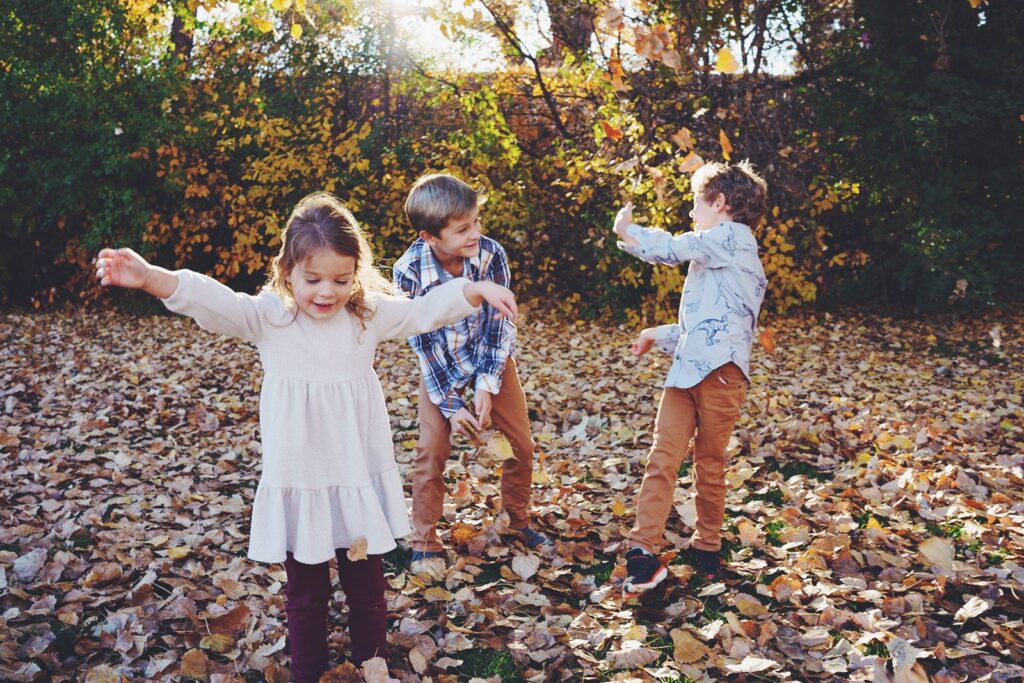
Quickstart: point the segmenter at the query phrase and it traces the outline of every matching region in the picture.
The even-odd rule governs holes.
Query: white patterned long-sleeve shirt
[[[626,232],[639,244],[618,243],[621,249],[650,263],[676,265],[690,261],[680,304],[678,324],[658,327],[655,343],[663,350],[673,354],[673,361],[665,383],[668,387],[691,388],[715,369],[730,362],[734,363],[750,378],[749,361],[757,319],[768,282],[758,255],[758,245],[749,227],[741,223],[725,221],[707,230],[674,235],[664,230],[631,224]]]

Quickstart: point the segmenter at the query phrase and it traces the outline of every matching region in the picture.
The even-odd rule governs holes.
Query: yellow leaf
[[[621,496],[616,496],[613,502],[611,510],[613,515],[617,517],[623,517],[626,513],[626,507],[623,501]]]
[[[187,556],[190,552],[190,548],[186,546],[178,546],[167,550],[167,554],[171,559],[176,560],[181,559]]]
[[[515,454],[510,443],[505,435],[495,430],[496,431],[492,431],[485,445],[492,455],[498,461],[503,461],[516,458]]]
[[[368,543],[366,538],[361,536],[354,540],[346,555],[350,561],[359,561],[367,559],[367,549]]]
[[[731,152],[734,150],[729,139],[725,133],[724,130],[720,129],[719,140],[722,150],[723,157],[727,160],[731,160]]]
[[[424,598],[427,602],[432,602],[449,601],[455,598],[453,594],[443,588],[435,586],[427,589],[423,594]]]
[[[295,0],[295,4],[296,10],[300,12],[304,12],[306,8],[306,0]]]
[[[878,520],[872,516],[870,516],[866,526],[867,529],[885,529]]]
[[[271,4],[274,9],[279,12],[284,12],[289,8],[291,4],[291,0],[272,0]]]
[[[715,66],[715,70],[724,73],[733,73],[738,70],[739,64],[731,52],[727,47],[723,47],[718,52]]]
[[[301,39],[303,33],[303,29],[301,25],[297,23],[293,23],[291,27],[290,33],[292,38],[296,40]]]
[[[260,31],[264,33],[270,33],[274,31],[274,27],[273,23],[265,19],[261,18],[253,18],[252,21],[253,25]]]
[[[217,633],[205,636],[201,639],[199,644],[202,649],[212,651],[219,654],[227,652],[233,648],[235,644],[234,638],[229,635]]]
[[[972,8],[977,9],[983,2],[987,2],[987,0],[968,0],[968,1]]]

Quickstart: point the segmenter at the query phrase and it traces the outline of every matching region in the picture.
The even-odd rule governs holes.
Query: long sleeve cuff
[[[477,374],[475,382],[475,391],[486,391],[493,395],[497,395],[500,391],[501,380],[499,376],[484,374]]]
[[[662,325],[656,328],[655,337],[655,345],[663,352],[669,354],[674,353],[681,335],[681,327],[677,324],[669,324],[667,325]]]
[[[457,393],[452,393],[444,398],[438,406],[439,409],[444,417],[450,420],[452,416],[465,406],[465,403]]]
[[[627,234],[639,244],[631,244],[621,241],[617,242],[618,247],[625,252],[649,262],[658,262],[662,260],[657,254],[662,250],[666,235],[665,231],[657,228],[646,228],[634,223],[627,227]]]

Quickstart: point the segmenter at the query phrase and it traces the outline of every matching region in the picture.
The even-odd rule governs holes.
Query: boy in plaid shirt
[[[503,463],[501,479],[502,508],[509,513],[511,527],[531,549],[553,549],[552,541],[528,525],[533,456],[533,444],[524,394],[513,357],[516,333],[515,325],[485,304],[481,312],[444,328],[408,339],[419,360],[422,375],[419,391],[418,412],[420,428],[413,473],[413,561],[443,555],[443,546],[435,530],[442,513],[445,491],[444,470],[451,453],[450,433],[468,434],[465,423],[478,431],[493,426],[507,437],[517,458]],[[420,236],[392,267],[395,284],[414,298],[455,277],[466,277],[473,281],[490,280],[508,288],[510,277],[507,256],[499,243],[481,234],[478,193],[465,183],[446,173],[421,177],[412,187],[405,205],[407,219]],[[462,395],[471,387],[473,391],[472,410]]]

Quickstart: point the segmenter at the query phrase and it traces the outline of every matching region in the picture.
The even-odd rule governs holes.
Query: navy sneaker
[[[668,570],[658,557],[639,547],[633,547],[625,554],[627,577],[623,584],[623,595],[627,598],[636,596],[652,589],[668,577]]]
[[[528,549],[540,551],[549,551],[554,550],[555,546],[553,542],[546,535],[527,526],[523,528],[514,530],[524,542]]]
[[[693,551],[694,567],[697,573],[701,575],[709,582],[716,580],[720,577],[722,568],[720,551],[711,551],[694,548]]]
[[[435,557],[445,557],[445,553],[442,551],[437,551],[413,550],[411,556],[410,563],[419,561]]]

